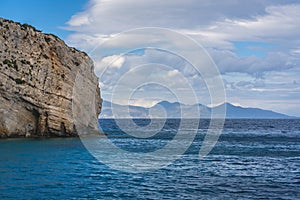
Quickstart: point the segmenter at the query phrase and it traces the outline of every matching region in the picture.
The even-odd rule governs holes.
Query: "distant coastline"
[[[199,118],[205,118],[210,119],[212,109],[215,109],[218,113],[218,110],[226,108],[226,119],[300,119],[299,117],[286,115],[281,113],[276,112],[259,108],[248,108],[234,105],[229,103],[225,103],[214,107],[210,107],[200,104],[187,105],[177,102],[172,103],[167,101],[162,101],[149,108],[144,107],[140,106],[125,105],[115,104],[107,101],[103,101],[103,105],[101,113],[100,118],[156,118],[195,118],[193,114],[189,113],[197,109],[201,110]],[[166,117],[162,117],[161,112],[162,112],[161,107],[166,111]],[[151,117],[150,114],[150,109],[151,111]],[[113,114],[113,109],[115,111]]]

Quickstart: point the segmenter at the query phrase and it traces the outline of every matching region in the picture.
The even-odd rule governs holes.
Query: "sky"
[[[149,1],[133,0],[68,0],[64,1],[52,0],[39,1],[3,0],[0,7],[0,16],[24,23],[28,23],[47,33],[53,33],[65,40],[67,44],[85,51],[94,59],[96,73],[100,78],[102,97],[109,100],[113,98],[116,103],[127,104],[128,100],[126,95],[121,92],[114,96],[114,87],[119,84],[118,80],[123,80],[121,87],[125,92],[129,88],[140,84],[131,94],[129,103],[136,105],[150,106],[161,100],[175,101],[177,96],[187,96],[181,101],[188,104],[194,103],[183,91],[193,89],[200,103],[211,104],[209,91],[205,85],[205,81],[202,75],[197,73],[189,63],[176,52],[179,48],[165,50],[147,49],[145,45],[150,39],[150,35],[138,35],[125,37],[116,44],[109,43],[116,49],[107,49],[104,56],[99,58],[99,50],[105,42],[110,41],[121,32],[144,27],[157,27],[175,31],[186,36],[204,48],[215,64],[223,81],[226,94],[226,101],[246,107],[257,107],[272,110],[294,116],[300,116],[300,2],[296,0],[254,0],[248,1],[226,0],[220,1],[198,0],[175,0],[169,1],[153,0]],[[142,71],[134,69],[134,66],[141,66],[148,63],[150,65]],[[109,65],[105,77],[101,72]],[[141,85],[141,80],[145,81],[150,84]],[[164,49],[171,46],[165,45],[160,46]],[[132,51],[124,53],[124,48]],[[135,47],[142,47],[138,50],[134,50]],[[164,40],[171,39],[165,36]],[[131,77],[126,79],[125,74]],[[182,47],[187,44],[182,42]],[[155,42],[163,43],[161,40]],[[148,75],[146,80],[145,73]]]

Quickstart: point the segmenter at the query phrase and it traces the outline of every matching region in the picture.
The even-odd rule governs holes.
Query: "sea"
[[[15,139],[0,139],[0,199],[81,199],[221,199],[300,199],[300,119],[227,119],[221,134],[212,150],[203,158],[199,158],[199,152],[208,129],[210,121],[204,119],[199,121],[190,119],[191,128],[196,124],[196,129],[185,129],[185,136],[196,133],[188,147],[184,152],[166,166],[154,168],[160,164],[153,162],[154,169],[149,170],[133,171],[119,169],[105,162],[106,157],[110,161],[114,159],[126,163],[130,162],[124,154],[117,151],[112,151],[102,156],[100,160],[86,147],[81,138]],[[149,137],[136,137],[130,134],[130,131],[138,131],[140,135],[158,127],[148,126],[152,121],[148,119],[135,119],[134,123],[142,129],[131,129],[131,122],[124,118],[121,124],[128,124],[127,129],[121,128],[115,119],[101,119],[99,123],[106,139],[117,147],[127,152],[133,152],[140,156],[168,147],[168,143],[174,140],[180,126],[180,119],[168,119],[162,121],[163,126]],[[177,141],[179,149],[183,147],[186,142]]]

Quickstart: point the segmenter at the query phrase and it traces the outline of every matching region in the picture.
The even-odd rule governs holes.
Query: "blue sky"
[[[0,15],[1,17],[24,23],[32,24],[34,26],[38,29],[46,33],[53,33],[57,35],[62,38],[66,38],[70,32],[62,28],[62,27],[66,26],[66,22],[70,19],[72,15],[83,10],[85,6],[88,2],[87,0],[62,0],[43,0],[39,1],[35,0],[2,0],[0,8]]]
[[[228,102],[247,107],[257,107],[269,109],[291,115],[300,116],[300,20],[300,3],[296,0],[267,0],[263,1],[259,0],[246,1],[226,0],[222,1],[192,0],[187,1],[177,0],[169,1],[153,0],[149,1],[131,0],[67,0],[63,1],[53,0],[36,1],[32,0],[2,0],[0,8],[0,16],[24,23],[28,23],[47,33],[53,33],[65,40],[67,44],[87,52],[96,60],[93,56],[93,52],[97,46],[120,32],[135,28],[148,27],[159,27],[172,29],[190,37],[202,45],[208,52],[216,64],[222,76],[224,83]],[[174,63],[174,59],[165,54],[158,54],[151,51],[140,51],[136,54],[122,56],[118,54],[109,55],[96,63],[96,72],[100,70],[103,64],[115,58],[119,58],[112,66],[113,77],[119,79],[129,66],[145,60],[156,63],[160,62],[171,66],[179,63]],[[110,98],[114,82],[100,80],[103,98]],[[136,105],[148,106],[160,100],[159,96],[164,96],[156,92],[158,98],[144,99],[136,99]],[[185,68],[176,66],[173,70],[165,74],[188,74]],[[127,47],[138,41],[134,40],[122,40],[118,45],[119,50],[122,51],[122,45]],[[171,83],[175,78],[170,76],[164,78]],[[173,100],[165,95],[163,100]],[[138,80],[138,73],[131,81]],[[116,103],[127,103],[119,99]],[[178,90],[185,90],[179,86]],[[191,103],[187,101],[182,103]]]
[[[265,57],[267,52],[270,51],[271,48],[274,47],[274,44],[268,43],[259,42],[243,41],[234,41],[233,43],[237,56],[242,57],[255,56],[259,58],[263,58]]]

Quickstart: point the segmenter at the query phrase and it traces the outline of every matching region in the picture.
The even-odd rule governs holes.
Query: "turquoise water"
[[[204,120],[200,124],[197,136],[191,146],[182,157],[167,167],[152,172],[142,173],[128,173],[112,169],[96,160],[84,147],[79,138],[41,139],[16,139],[0,140],[0,199],[300,199],[300,120],[227,120],[223,133],[213,151],[203,160],[198,160],[198,153],[208,122]],[[137,152],[147,152],[163,147],[174,135],[178,126],[178,120],[168,120],[162,131],[157,135],[147,139],[136,139],[123,133],[116,125],[113,120],[101,120],[100,124],[111,141],[122,148]],[[137,124],[148,124],[147,120],[139,120]]]

